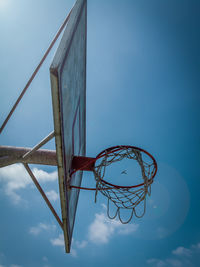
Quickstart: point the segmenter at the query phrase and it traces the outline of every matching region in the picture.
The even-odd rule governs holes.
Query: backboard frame
[[[70,251],[71,243],[77,205],[79,194],[79,189],[72,189],[70,186],[71,181],[76,179],[76,183],[81,184],[82,176],[82,172],[78,172],[78,178],[75,173],[70,179],[70,169],[72,159],[74,154],[82,156],[85,156],[86,136],[86,128],[85,124],[86,120],[86,55],[87,33],[87,0],[77,0],[73,8],[66,28],[50,68],[50,72],[52,95],[54,126],[56,148],[59,184],[61,209],[64,233],[65,249],[68,254]],[[73,123],[67,122],[66,114],[63,114],[66,106],[65,99],[63,93],[62,75],[67,68],[68,72],[63,75],[72,75],[71,70],[66,67],[66,62],[70,56],[70,52],[75,44],[72,42],[76,39],[80,45],[74,50],[77,54],[77,58],[76,57],[72,68],[77,64],[76,60],[81,58],[83,59],[81,71],[80,68],[75,68],[79,73],[75,75],[82,78],[82,88],[76,90],[83,90],[76,97],[75,107],[68,104],[68,113]],[[71,135],[69,134],[71,149],[71,154],[66,152],[66,132],[69,133],[71,130]],[[82,33],[82,37],[76,34],[84,25],[84,32]],[[72,126],[66,131],[66,123]],[[78,139],[78,151],[74,146]],[[69,88],[67,83],[67,89],[70,95],[71,88]],[[83,26],[79,26],[82,21]],[[75,78],[75,83],[78,83]]]

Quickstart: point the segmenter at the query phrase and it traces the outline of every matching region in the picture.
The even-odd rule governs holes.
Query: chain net
[[[145,156],[145,161],[142,157],[145,151],[134,147],[119,146],[119,147],[112,148],[104,151],[100,156],[95,165],[94,170],[93,169],[96,182],[96,187],[95,202],[96,202],[98,191],[100,191],[103,195],[107,197],[107,214],[110,219],[115,219],[117,216],[123,224],[129,223],[134,215],[140,219],[145,213],[146,209],[146,196],[151,194],[151,185],[156,172],[156,165],[154,160],[150,157],[148,157],[148,161]],[[114,185],[104,180],[106,172],[106,168],[110,165],[115,162],[121,161],[124,159],[131,159],[137,161],[140,167],[142,176],[141,179],[141,184],[133,186],[122,186]],[[121,214],[123,209],[128,209],[130,212],[128,220],[123,220]],[[114,216],[110,216],[110,204],[113,203],[116,209]],[[142,211],[140,215],[136,210],[136,207],[141,203],[142,205]]]

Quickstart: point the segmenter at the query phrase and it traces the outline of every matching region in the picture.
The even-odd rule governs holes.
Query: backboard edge
[[[65,58],[66,52],[69,48],[70,43],[74,32],[73,30],[77,20],[76,16],[79,16],[81,10],[86,3],[87,5],[87,0],[77,0],[74,5],[72,9],[72,12],[70,16],[71,17],[65,28],[59,47],[58,47],[52,62],[50,68],[52,71],[60,69],[63,63],[63,61]],[[70,35],[70,39],[69,37]],[[66,38],[67,36],[67,40]],[[67,46],[66,44],[67,42]]]
[[[54,123],[55,141],[56,147],[57,161],[58,177],[59,185],[60,199],[62,218],[64,235],[65,245],[65,249],[68,254],[70,252],[70,248],[68,230],[66,226],[68,221],[67,214],[66,209],[67,211],[65,195],[64,180],[63,155],[62,157],[62,140],[61,135],[60,110],[59,100],[58,79],[58,75],[56,75],[56,73],[55,68],[53,71],[50,67],[51,90],[52,91],[53,113]]]

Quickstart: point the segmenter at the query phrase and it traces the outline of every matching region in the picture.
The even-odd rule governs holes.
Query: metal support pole
[[[23,96],[29,87],[31,83],[35,77],[40,68],[45,60],[47,56],[57,40],[59,36],[63,30],[69,19],[70,15],[72,11],[73,10],[71,10],[64,21],[57,33],[55,37],[48,48],[40,62],[31,76],[21,93],[11,110],[3,123],[0,129],[0,135],[1,133],[12,115]]]
[[[17,162],[16,158],[15,158],[11,156],[6,156],[8,155],[0,157],[0,168],[3,167],[4,167],[17,163]]]
[[[57,166],[57,162],[56,151],[52,150],[42,149],[40,149],[31,153],[28,158],[22,159],[24,158],[21,157],[33,149],[30,148],[18,147],[4,146],[0,146],[0,168],[5,167],[12,164],[19,163],[39,164],[40,165],[48,165]]]
[[[54,131],[52,132],[39,143],[28,152],[24,155],[23,155],[22,159],[26,159],[27,158],[33,153],[38,150],[38,149],[49,141],[54,137]]]
[[[43,190],[35,177],[28,165],[29,164],[24,163],[23,164],[33,181],[43,198],[50,209],[55,218],[61,227],[63,231],[63,224],[50,202]]]

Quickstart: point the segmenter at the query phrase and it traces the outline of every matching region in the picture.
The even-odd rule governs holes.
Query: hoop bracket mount
[[[92,171],[94,170],[94,166],[96,159],[96,158],[87,157],[81,156],[74,156],[72,160],[72,174],[77,171],[80,170],[88,171]]]

